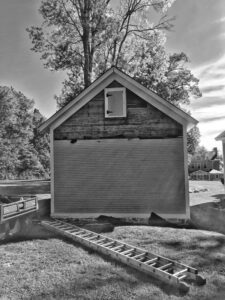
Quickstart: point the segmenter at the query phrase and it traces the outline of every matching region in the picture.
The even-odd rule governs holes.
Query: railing
[[[26,198],[21,197],[19,201],[8,204],[4,204],[0,205],[0,223],[2,223],[10,219],[15,218],[19,216],[33,212],[37,210],[38,208],[38,204],[37,197],[31,197],[24,199]]]

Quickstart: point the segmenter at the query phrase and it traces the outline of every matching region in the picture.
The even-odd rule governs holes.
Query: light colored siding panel
[[[55,188],[55,213],[131,213],[141,213],[152,212],[168,214],[179,213],[185,213],[184,169],[183,142],[181,138],[175,139],[148,139],[144,140],[134,139],[129,140],[125,139],[82,140],[72,144],[70,141],[54,141],[54,154],[55,164],[54,168]]]

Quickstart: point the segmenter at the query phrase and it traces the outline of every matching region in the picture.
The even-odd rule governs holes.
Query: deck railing
[[[0,205],[0,223],[2,223],[10,219],[15,218],[28,213],[36,211],[38,208],[38,204],[37,197],[33,196],[34,197],[24,198],[26,197],[21,197],[19,201],[10,203],[8,204],[4,204]]]

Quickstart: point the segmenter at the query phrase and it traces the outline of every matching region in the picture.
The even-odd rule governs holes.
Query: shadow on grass
[[[218,200],[222,200],[225,199],[225,194],[215,194],[217,195],[212,195],[212,197],[218,199]]]
[[[165,294],[169,295],[180,296],[184,296],[187,292],[180,291],[179,289],[159,279],[157,279],[150,275],[144,274],[144,273],[126,265],[121,262],[117,261],[109,256],[99,252],[95,251],[95,250],[88,247],[70,239],[69,238],[60,236],[59,239],[60,239],[67,243],[71,245],[72,244],[78,248],[84,249],[84,250],[88,252],[89,255],[97,255],[102,258],[106,261],[110,262],[113,265],[118,266],[126,270],[127,274],[132,274],[138,281],[138,282],[134,284],[135,283],[129,284],[134,288],[140,286],[140,285],[150,283],[161,289]],[[80,291],[83,291],[83,289],[91,289],[95,290],[102,286],[106,285],[106,283],[110,283],[109,282],[108,278],[107,281],[102,278],[100,278],[98,284],[93,286],[93,284],[88,282],[86,286],[82,285],[80,289]],[[128,283],[130,282],[122,277],[118,278],[119,279],[112,278],[112,283],[119,283],[121,282]],[[79,291],[79,290],[76,283],[76,290]],[[109,271],[108,267],[107,269],[107,273]],[[122,298],[117,298],[120,299]]]
[[[188,258],[186,263],[191,265],[195,268],[199,269],[203,269],[205,271],[208,269],[213,270],[217,267],[225,268],[225,236],[210,236],[210,234],[204,237],[200,236],[194,237],[190,242],[182,241],[173,241],[163,242],[159,244],[168,249],[172,250],[179,255],[180,253]]]
[[[136,270],[121,263],[115,261],[111,259],[106,255],[100,254],[94,251],[88,251],[89,254],[97,254],[101,257],[109,262],[113,265],[118,266],[126,270],[127,276],[120,275],[120,271],[116,272],[111,272],[109,266],[102,266],[99,274],[94,274],[90,275],[91,271],[86,276],[86,272],[82,273],[81,272],[82,276],[68,282],[66,286],[64,285],[59,285],[55,288],[53,290],[47,291],[47,294],[42,293],[34,295],[35,299],[44,299],[45,295],[49,300],[48,296],[52,296],[58,299],[63,299],[66,297],[76,297],[73,299],[111,299],[117,300],[124,299],[129,299],[129,295],[121,297],[120,293],[124,288],[124,291],[129,290],[128,294],[131,292],[133,296],[137,289],[145,288],[150,284],[161,290],[164,293],[169,296],[175,296],[179,297],[184,296],[188,293],[186,292],[182,292],[172,286],[154,278],[154,277],[146,275]],[[104,293],[110,293],[103,298],[102,294],[100,298],[96,297],[96,293],[103,288]],[[131,299],[143,299],[137,296]],[[79,245],[77,245],[81,248],[86,248]],[[111,293],[116,293],[113,297]],[[87,297],[83,297],[85,293]],[[151,292],[151,285],[149,289]],[[104,276],[105,273],[108,276]],[[95,294],[95,297],[92,295]],[[109,298],[106,296],[110,296]]]
[[[73,245],[77,248],[83,249],[88,252],[89,255],[97,255],[103,258],[104,260],[109,262],[113,265],[118,266],[126,270],[127,274],[132,274],[136,280],[133,282],[129,276],[124,278],[117,273],[116,275],[112,272],[109,278],[106,279],[102,276],[94,279],[87,276],[85,280],[78,278],[74,281],[69,282],[67,287],[58,285],[54,290],[46,291],[45,293],[41,292],[40,294],[32,295],[37,299],[41,299],[51,297],[55,297],[63,299],[66,296],[74,296],[73,291],[77,295],[83,295],[85,291],[94,292],[100,288],[104,288],[109,286],[109,290],[113,286],[123,285],[124,284],[127,288],[135,290],[137,288],[150,283],[155,286],[162,290],[167,295],[181,296],[186,294],[179,291],[179,290],[172,286],[161,281],[156,279],[150,275],[146,275],[141,272],[114,260],[107,255],[102,254],[68,238],[63,236],[52,233],[46,230],[40,225],[38,227],[36,224],[35,229],[37,231],[30,231],[28,235],[19,235],[11,237],[5,240],[0,242],[0,245],[10,244],[29,241],[38,240],[46,240],[56,238],[68,244]],[[105,272],[108,275],[110,271],[109,267],[101,267],[106,269],[102,271],[103,276]],[[119,298],[111,298],[114,299],[122,299],[118,297]]]
[[[25,231],[27,232],[19,232],[12,235],[7,236],[5,239],[0,240],[0,245],[4,245],[12,243],[18,243],[27,241],[38,240],[46,240],[54,238],[60,238],[61,236],[47,230],[41,225],[39,224],[33,224],[29,226],[28,230]]]

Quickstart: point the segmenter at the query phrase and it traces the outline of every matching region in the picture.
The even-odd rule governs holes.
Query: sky
[[[210,150],[213,146],[221,149],[221,142],[216,142],[215,137],[220,133],[225,130],[225,0],[177,0],[168,11],[168,15],[176,17],[173,30],[167,34],[167,42],[166,47],[170,53],[179,52],[184,51],[191,60],[190,67],[195,76],[200,79],[200,86],[203,96],[199,99],[193,99],[191,102],[191,108],[192,116],[198,120],[201,136],[201,144]],[[29,98],[35,100],[35,105],[44,116],[49,117],[56,111],[56,102],[53,96],[59,94],[62,87],[61,83],[65,79],[65,74],[61,72],[52,72],[44,68],[39,56],[30,50],[32,46],[25,28],[32,26],[41,24],[41,18],[38,12],[38,8],[40,4],[40,0],[0,0],[0,86],[4,85],[13,86],[16,90],[20,90]]]

